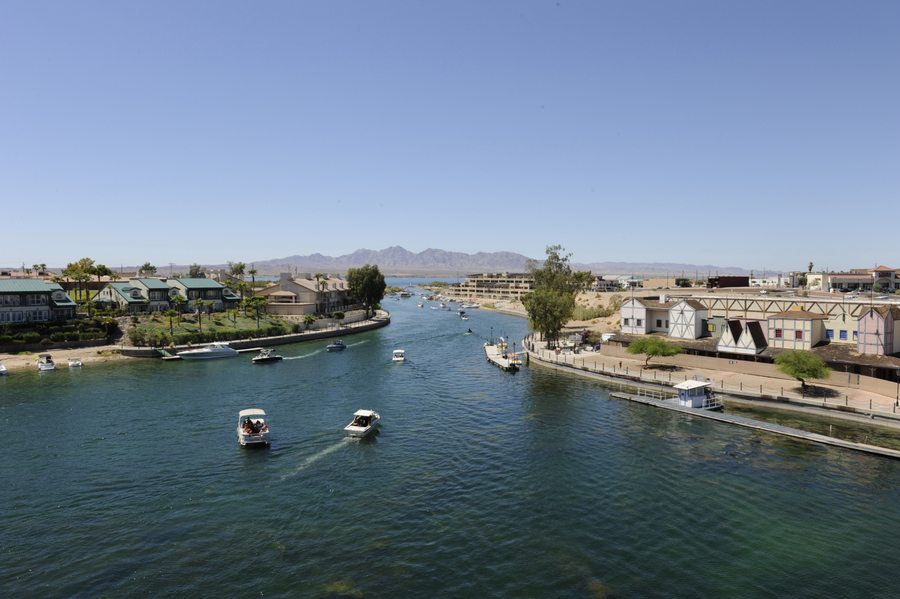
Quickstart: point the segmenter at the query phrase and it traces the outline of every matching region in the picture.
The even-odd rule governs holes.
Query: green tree
[[[563,293],[548,287],[541,287],[530,293],[524,295],[522,301],[529,318],[529,325],[531,329],[540,333],[544,340],[554,340],[563,326],[570,320],[575,308],[575,295],[571,293]]]
[[[181,319],[182,307],[188,301],[183,295],[177,294],[170,298],[170,302],[175,305],[179,313],[179,322]]]
[[[244,281],[239,281],[234,285],[234,289],[238,291],[240,295],[241,301],[244,301],[245,294],[248,290],[252,294],[252,288]]]
[[[662,339],[657,337],[649,337],[636,340],[628,346],[627,353],[634,355],[646,355],[645,368],[649,363],[650,359],[657,356],[666,357],[674,356],[683,353],[683,348],[679,345],[669,343]]]
[[[236,309],[228,309],[226,312],[231,319],[232,319],[234,328],[236,328],[236,320],[239,313],[240,312]]]
[[[188,278],[206,278],[206,269],[198,264],[195,263],[190,265],[189,269]]]
[[[245,270],[245,264],[242,262],[234,262],[230,261],[226,263],[229,265],[229,275],[233,278],[242,278],[244,274]]]
[[[320,308],[319,295],[320,289],[319,285],[320,281],[324,276],[324,274],[316,272],[313,276],[316,281],[316,313],[321,314],[323,308]]]
[[[169,317],[170,329],[170,335],[174,336],[173,324],[173,320],[175,317],[179,317],[179,313],[174,310],[170,309],[164,312],[164,316]]]
[[[251,276],[251,290],[255,289],[255,277],[258,272],[255,268],[252,268],[246,272]]]
[[[535,291],[523,296],[522,301],[528,315],[530,326],[533,330],[538,331],[545,340],[555,339],[563,326],[572,318],[575,308],[575,295],[591,282],[593,278],[590,272],[573,272],[568,264],[571,254],[562,255],[564,248],[559,245],[546,247],[546,258],[539,268],[537,261],[528,260],[527,267],[533,277]]]
[[[814,266],[813,262],[809,262],[808,267],[808,272],[811,273],[812,269],[813,271]]]
[[[315,323],[316,319],[316,318],[313,314],[309,313],[306,313],[303,318],[303,322],[306,326],[307,330]]]
[[[254,311],[258,330],[260,327],[259,322],[260,318],[260,314],[264,308],[268,305],[268,300],[262,296],[252,296],[246,300],[246,305]]]
[[[366,318],[368,318],[370,309],[374,311],[375,307],[384,295],[386,285],[383,274],[379,270],[378,266],[366,264],[362,267],[348,269],[347,278],[347,282],[350,289],[354,296],[366,306]]]
[[[796,379],[800,382],[803,389],[807,386],[805,381],[809,379],[828,379],[832,369],[827,366],[821,358],[812,352],[804,350],[790,350],[779,354],[774,358],[774,362],[780,372]]]
[[[202,332],[202,313],[201,311],[206,302],[201,298],[197,298],[191,301],[191,306],[195,309],[199,326],[199,331]]]
[[[149,262],[146,262],[138,269],[138,273],[142,275],[147,274],[155,275],[157,271],[157,268]]]

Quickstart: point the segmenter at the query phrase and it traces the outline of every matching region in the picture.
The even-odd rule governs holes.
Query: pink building
[[[900,352],[900,335],[895,334],[896,323],[900,320],[900,308],[893,306],[881,306],[871,308],[859,317],[857,351],[861,354],[867,354],[890,355]]]

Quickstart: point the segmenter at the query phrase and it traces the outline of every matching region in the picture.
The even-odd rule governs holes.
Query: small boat
[[[468,303],[466,304],[462,304],[461,308],[470,309],[475,309],[480,307],[479,304],[475,303]]]
[[[419,308],[423,308],[424,307],[424,303],[420,302],[419,301],[418,306]]]
[[[469,316],[463,315],[461,316],[461,320],[466,321],[470,318],[467,317]]]
[[[212,359],[234,357],[238,355],[238,351],[230,347],[224,342],[214,342],[207,346],[200,348],[180,351],[176,353],[177,356],[186,360]]]
[[[439,310],[440,308],[436,306],[431,306],[431,309],[434,310]]]
[[[354,420],[343,429],[348,436],[359,438],[366,437],[375,427],[380,418],[379,414],[370,410],[358,410],[354,415]]]
[[[392,360],[398,362],[405,361],[405,352],[404,350],[398,349],[399,350],[394,350],[393,353]]]
[[[68,358],[68,362],[69,368],[78,367],[82,367],[83,365],[81,358],[74,357],[76,358]]]
[[[279,355],[275,354],[269,349],[262,349],[258,355],[252,359],[252,363],[267,363],[279,361],[283,359],[283,357]]]
[[[346,349],[347,346],[341,340],[337,340],[326,347],[327,351],[338,351]]]
[[[7,374],[7,370],[5,366],[1,363],[0,364],[0,376],[5,375]]]
[[[267,424],[266,413],[260,409],[247,409],[239,412],[239,420],[237,428],[237,432],[239,443],[243,446],[250,444],[270,444],[270,432]]]
[[[51,357],[50,354],[39,354],[39,360],[37,364],[38,369],[40,372],[47,371],[51,371],[56,369],[56,366]]]
[[[509,364],[513,366],[521,367],[523,362],[521,358],[518,354],[508,354],[507,357]]]

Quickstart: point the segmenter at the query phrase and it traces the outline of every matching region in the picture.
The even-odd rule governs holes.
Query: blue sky
[[[894,223],[900,180],[900,2],[526,2],[309,2],[300,1],[216,2],[3,2],[0,6],[0,188],[2,199],[0,265],[63,264],[87,256],[107,265],[248,262],[318,252],[329,256],[399,245],[409,250],[512,251],[539,258],[547,245],[561,243],[576,261],[675,262],[774,269],[870,267],[877,262],[900,268]]]

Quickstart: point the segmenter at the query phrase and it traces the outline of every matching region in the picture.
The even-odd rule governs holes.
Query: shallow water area
[[[0,588],[10,597],[183,596],[347,597],[623,597],[896,596],[894,540],[900,531],[900,463],[614,400],[601,384],[533,366],[511,376],[485,362],[482,343],[502,335],[520,343],[527,330],[526,320],[473,308],[464,322],[453,312],[417,307],[418,295],[381,304],[393,317],[386,328],[344,338],[347,350],[327,353],[325,340],[279,347],[280,363],[252,364],[253,354],[205,362],[124,361],[44,374],[22,372],[0,379],[0,419],[8,438],[3,450],[5,481],[0,494],[5,526],[0,534]],[[252,407],[266,410],[274,440],[270,448],[240,448],[236,434],[238,411]],[[361,407],[381,414],[380,430],[365,440],[346,439],[341,431]],[[406,362],[391,361],[394,349],[406,349]]]

